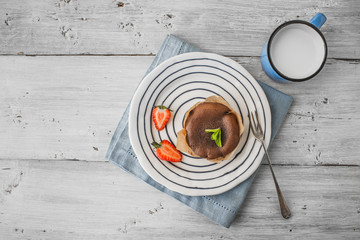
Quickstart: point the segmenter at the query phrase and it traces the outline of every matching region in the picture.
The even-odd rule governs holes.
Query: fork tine
[[[261,133],[262,135],[263,133],[263,131],[260,123],[258,114],[256,110],[255,109],[255,114],[257,121],[258,125],[257,125],[259,129],[259,130]]]
[[[257,110],[255,110],[255,114],[257,121],[259,119],[258,116]]]
[[[253,134],[255,133],[255,130],[253,124],[254,126],[253,119],[252,121],[251,116],[248,115],[250,122],[250,127]]]
[[[254,117],[253,112],[251,112],[252,122],[253,120],[253,125],[256,130],[258,129],[258,127],[257,124],[258,126],[257,121],[255,121]]]

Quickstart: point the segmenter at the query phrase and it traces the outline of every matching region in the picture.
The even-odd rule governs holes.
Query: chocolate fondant
[[[193,151],[200,157],[210,159],[214,159],[225,156],[234,150],[238,145],[240,138],[240,127],[236,115],[226,106],[220,103],[212,102],[203,102],[190,111],[187,119],[185,123],[185,129],[187,133],[186,138],[188,144]],[[205,129],[216,129],[221,128],[221,137],[222,147],[218,147],[215,142],[216,141],[211,140],[211,133],[205,132]]]

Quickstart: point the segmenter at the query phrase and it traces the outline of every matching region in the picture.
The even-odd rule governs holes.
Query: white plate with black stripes
[[[264,92],[257,82],[241,65],[230,59],[216,54],[195,52],[180,55],[170,58],[157,67],[145,77],[137,89],[131,103],[129,117],[129,134],[132,147],[142,167],[154,180],[172,190],[186,195],[197,196],[219,194],[229,190],[245,180],[253,174],[260,165],[264,153],[260,143],[256,141],[249,128],[249,122],[248,113],[256,109],[265,134],[265,142],[268,147],[271,133],[271,114],[269,104]],[[195,158],[183,153],[183,161],[176,163],[164,161],[157,158],[151,143],[166,139],[176,145],[177,134],[183,127],[184,115],[194,104],[212,95],[220,95],[230,104],[233,109],[241,114],[245,130],[240,139],[240,143],[236,153],[232,159],[216,164],[201,158]],[[173,110],[172,115],[165,129],[161,131],[157,131],[152,123],[152,110],[153,106],[163,104]]]

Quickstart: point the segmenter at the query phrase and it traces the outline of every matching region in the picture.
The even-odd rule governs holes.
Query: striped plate
[[[260,165],[264,153],[259,142],[255,140],[249,129],[249,122],[248,115],[249,111],[257,110],[260,118],[260,122],[264,130],[266,147],[269,143],[271,132],[271,114],[269,104],[263,90],[252,76],[240,65],[231,59],[215,54],[195,52],[179,55],[169,59],[161,64],[146,76],[137,89],[131,103],[129,119],[129,131],[130,141],[140,163],[143,168],[154,180],[172,190],[187,195],[195,196],[220,194],[234,187],[252,175]],[[219,164],[213,163],[201,158],[195,158],[185,154],[182,162],[176,163],[163,161],[158,159],[151,144],[154,141],[159,142],[163,139],[167,139],[176,145],[177,132],[183,128],[184,116],[188,109],[198,102],[212,95],[220,95],[230,104],[233,109],[242,115],[245,130],[242,136],[236,153],[232,159]],[[159,133],[152,124],[152,107],[161,103],[173,110],[172,115],[165,129]]]

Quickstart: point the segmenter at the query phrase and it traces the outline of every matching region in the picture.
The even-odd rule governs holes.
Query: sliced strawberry
[[[174,145],[172,145],[168,140],[164,140],[159,144],[153,141],[152,145],[156,148],[156,154],[159,159],[168,161],[173,162],[180,162],[182,159],[182,154],[176,149]]]
[[[170,109],[166,107],[161,105],[162,106],[156,106],[153,108],[152,115],[152,119],[154,123],[156,129],[159,131],[163,130],[168,122],[171,115],[170,111],[171,111]]]

